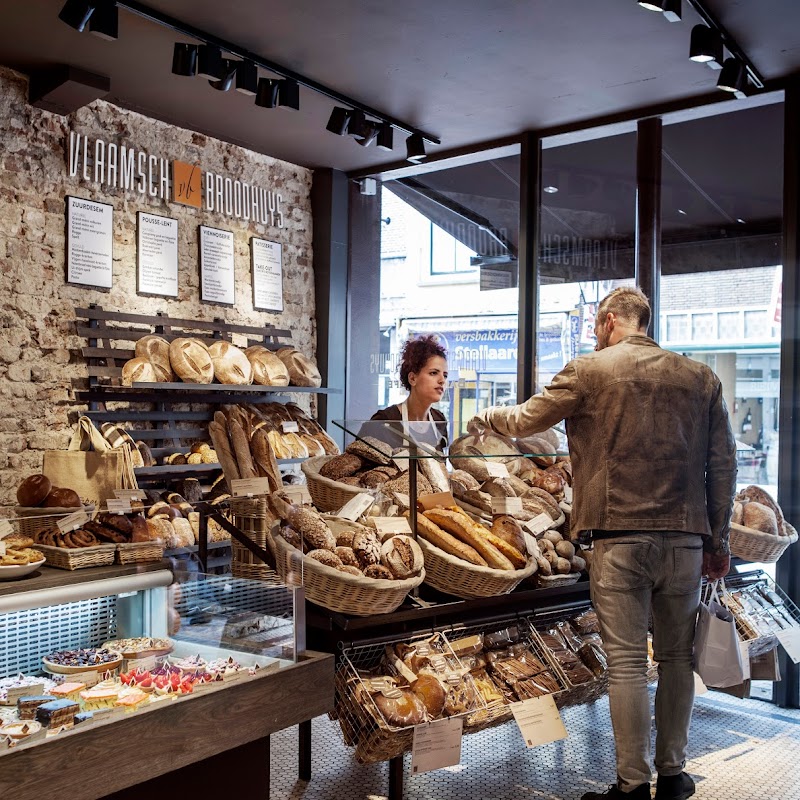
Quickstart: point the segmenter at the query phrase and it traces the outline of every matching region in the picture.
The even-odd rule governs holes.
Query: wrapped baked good
[[[221,384],[246,385],[253,383],[253,369],[250,362],[244,352],[232,344],[226,341],[217,341],[210,345],[208,351],[211,358],[214,370],[214,375]]]
[[[582,636],[589,634],[600,634],[600,629],[599,622],[596,611],[589,609],[571,620],[571,624],[578,632]]]
[[[579,685],[594,680],[594,676],[592,673],[582,662],[578,661],[578,663],[569,667],[562,665],[562,667],[567,678],[573,685]]]
[[[607,656],[604,650],[598,645],[592,642],[588,642],[579,649],[578,654],[584,664],[595,676],[599,677],[603,675],[607,669]]]
[[[444,687],[438,678],[430,674],[421,674],[410,686],[411,691],[420,699],[425,707],[429,719],[433,720],[439,718],[442,714],[444,710],[446,698],[446,693]]]
[[[375,704],[385,720],[390,726],[399,727],[407,727],[422,723],[426,718],[426,711],[425,706],[421,699],[409,689],[395,689],[388,692],[391,696],[379,692],[373,696]]]

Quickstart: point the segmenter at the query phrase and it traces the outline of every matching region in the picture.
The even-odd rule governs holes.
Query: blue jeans
[[[659,681],[655,699],[656,741],[655,766],[660,775],[677,775],[683,770],[694,694],[692,659],[696,616],[700,598],[702,563],[702,539],[699,535],[676,532],[621,531],[619,536],[595,540],[590,577],[591,597],[599,619],[604,646],[608,656],[610,709],[616,748],[618,786],[623,791],[628,792],[651,780],[650,753],[651,729],[650,705],[646,679],[648,622],[652,612],[654,657],[659,665]]]

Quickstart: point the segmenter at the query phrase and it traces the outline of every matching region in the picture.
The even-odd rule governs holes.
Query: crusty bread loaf
[[[42,474],[33,474],[22,481],[17,490],[17,499],[20,506],[27,507],[36,507],[42,504],[45,500],[53,487],[49,478]]]
[[[486,560],[472,547],[461,541],[434,523],[423,514],[417,514],[417,535],[425,539],[433,545],[448,553],[475,565],[482,566],[487,566]]]
[[[251,454],[258,476],[268,478],[271,492],[277,492],[282,486],[282,480],[278,465],[267,434],[263,429],[259,428],[255,430],[250,441]]]
[[[213,343],[208,349],[212,362],[216,379],[221,383],[235,385],[250,385],[253,381],[253,369],[250,362],[244,352],[227,341],[219,341]]]
[[[252,367],[254,375],[253,382],[258,385],[277,386],[285,386],[289,384],[289,372],[282,360],[275,353],[260,345],[256,345],[246,349],[244,352]]]
[[[174,374],[171,367],[169,351],[170,345],[168,341],[161,336],[153,335],[147,335],[138,340],[135,347],[135,355],[149,360],[156,374],[158,382],[170,382],[174,380]]]
[[[738,493],[735,499],[743,501],[753,501],[771,509],[775,515],[779,534],[784,534],[784,517],[781,508],[773,498],[765,491],[759,487],[754,485],[750,485]]]
[[[746,527],[766,533],[774,535],[780,535],[777,518],[773,510],[765,505],[754,501],[744,504],[742,516],[742,524]]]
[[[169,352],[171,367],[181,380],[189,383],[208,384],[212,382],[214,377],[214,368],[206,345],[198,339],[178,338],[171,342]]]
[[[465,514],[463,515],[472,523],[477,535],[484,538],[509,560],[515,569],[521,569],[525,567],[527,563],[524,547],[520,549],[510,544],[479,523],[475,522]]]
[[[386,540],[381,546],[381,563],[389,569],[396,578],[402,580],[412,577],[420,572],[424,563],[423,553],[416,541],[411,537],[403,535],[397,535]]]
[[[425,516],[441,528],[476,550],[486,561],[489,567],[504,570],[514,570],[513,563],[496,548],[475,525],[471,519],[461,512],[442,508],[435,508],[424,512]]]
[[[237,419],[231,419],[228,425],[233,452],[235,456],[239,473],[242,479],[257,478],[257,473],[250,450],[249,440]]]
[[[158,381],[155,369],[149,359],[141,357],[137,357],[129,360],[122,366],[122,385],[131,387],[134,382],[143,382],[154,383]]]
[[[523,531],[518,521],[511,516],[507,515],[496,515],[492,521],[492,533],[509,544],[522,554],[526,553],[526,545]]]
[[[321,376],[315,363],[301,352],[293,348],[282,348],[277,351],[278,356],[287,368],[291,385],[309,387],[321,387]]]
[[[229,440],[226,426],[215,419],[209,423],[209,432],[221,465],[225,478],[230,486],[231,481],[240,479],[241,477],[231,444]]]

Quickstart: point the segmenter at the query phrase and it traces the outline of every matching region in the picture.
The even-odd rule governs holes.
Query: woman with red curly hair
[[[443,414],[431,407],[442,399],[447,383],[448,369],[445,350],[433,334],[407,340],[403,348],[400,370],[400,379],[409,394],[405,401],[378,411],[371,419],[377,421],[384,421],[398,424],[390,426],[422,443],[442,450],[448,444],[447,423]],[[392,445],[402,446],[407,443],[400,436],[392,436],[388,430]],[[374,430],[371,434],[388,442],[389,437]]]

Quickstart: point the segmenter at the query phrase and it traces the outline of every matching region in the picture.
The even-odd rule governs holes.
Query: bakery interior
[[[364,3],[61,0],[5,1],[0,36],[0,264],[0,796],[24,799],[67,792],[74,800],[230,792],[275,798],[574,797],[600,786],[613,757],[604,652],[588,591],[592,552],[570,542],[571,468],[563,428],[524,440],[473,441],[466,422],[487,405],[518,403],[540,389],[570,358],[592,349],[596,302],[613,287],[636,283],[652,301],[656,341],[709,365],[720,375],[737,442],[734,563],[724,599],[748,656],[748,678],[729,690],[698,688],[688,766],[701,797],[800,798],[791,755],[800,745],[800,551],[798,547],[800,341],[800,5],[794,0],[621,0]],[[403,423],[383,422],[377,437],[364,426],[376,410],[404,400],[396,369],[404,340],[432,332],[447,346],[450,374],[438,408],[446,420],[449,459],[414,443]],[[515,718],[536,700],[559,712],[565,732],[528,748]],[[458,750],[426,760],[425,731],[458,729]]]

